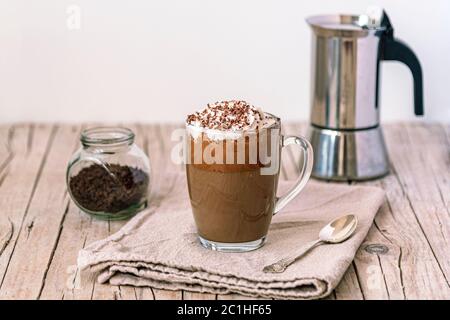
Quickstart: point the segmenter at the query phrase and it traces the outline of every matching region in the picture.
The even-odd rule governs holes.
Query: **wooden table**
[[[79,145],[79,132],[85,125],[12,124],[0,126],[0,299],[233,299],[240,296],[202,294],[178,291],[166,291],[149,288],[118,287],[98,284],[90,275],[81,275],[76,266],[77,252],[86,245],[114,233],[122,226],[123,222],[98,221],[79,211],[71,201],[66,191],[65,172],[68,160]],[[399,123],[383,126],[391,161],[391,174],[383,179],[364,183],[381,187],[387,192],[387,201],[378,214],[368,236],[340,284],[328,299],[450,299],[450,126],[440,124]],[[137,134],[137,143],[150,155],[155,179],[161,179],[167,171],[184,170],[170,161],[169,154],[174,142],[170,141],[170,134],[176,125],[148,125],[135,124],[129,125]],[[283,156],[282,179],[293,179],[297,175],[295,150],[287,150]],[[284,128],[287,133],[304,133],[305,125],[290,123]]]

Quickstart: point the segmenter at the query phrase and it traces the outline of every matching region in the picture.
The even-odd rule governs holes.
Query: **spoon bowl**
[[[358,223],[358,218],[354,215],[346,215],[341,217],[337,218],[322,228],[319,234],[319,239],[324,242],[333,243],[339,243],[344,241],[348,239],[354,232],[356,228]]]

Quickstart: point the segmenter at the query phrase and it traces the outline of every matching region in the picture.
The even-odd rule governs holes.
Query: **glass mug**
[[[186,167],[189,196],[200,242],[207,249],[228,252],[244,252],[257,249],[264,245],[272,217],[287,205],[304,188],[311,174],[313,162],[313,151],[309,142],[303,137],[281,135],[281,123],[278,117],[265,113],[275,121],[266,128],[250,130],[244,132],[222,131],[186,125]],[[292,188],[284,196],[276,197],[278,185],[282,147],[292,144],[299,146],[304,153],[299,177]]]

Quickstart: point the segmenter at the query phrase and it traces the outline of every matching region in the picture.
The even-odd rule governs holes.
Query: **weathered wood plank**
[[[357,252],[354,260],[352,264],[354,268],[357,281],[357,286],[360,288],[363,299],[377,300],[384,299],[405,299],[402,291],[402,287],[397,285],[400,281],[393,282],[393,288],[389,288],[389,285],[386,280],[386,267],[381,260],[393,263],[397,263],[397,255],[394,254],[400,250],[384,235],[376,223],[377,219],[382,221],[385,216],[388,208],[385,202],[378,212],[374,223],[371,227],[365,240]],[[376,182],[372,181],[367,182],[351,183],[349,184],[355,184],[373,186],[383,187]],[[398,270],[390,268],[394,280],[399,280]],[[398,288],[400,288],[400,294],[398,294]],[[390,251],[383,252],[384,249]],[[383,256],[388,253],[389,252],[388,256]]]
[[[4,169],[7,167],[13,156],[13,153],[11,149],[11,140],[13,136],[13,131],[14,129],[12,125],[6,125],[4,126],[0,126],[0,186],[1,186],[8,172]],[[14,227],[12,221],[0,219],[0,257],[10,241],[13,235]]]
[[[382,237],[375,226],[372,226],[364,242],[356,254],[355,259],[352,265],[354,269],[355,275],[352,281],[355,287],[355,289],[351,291],[356,292],[358,287],[361,292],[361,296],[363,299],[378,300],[383,299],[383,300],[392,298],[389,291],[385,276],[386,273],[383,267],[380,256],[383,253],[379,253],[376,248],[386,248],[389,252],[391,256],[389,262],[396,261],[395,250],[395,246],[391,245],[386,239]],[[337,288],[336,291],[338,299],[340,298],[339,292],[341,291],[341,287],[344,286],[343,291],[345,291],[345,283],[341,282]],[[367,247],[374,248],[374,251],[367,252]],[[344,297],[351,299],[351,294],[344,294]],[[397,296],[396,299],[402,299],[404,296]]]
[[[41,294],[41,299],[61,299],[70,300],[77,299],[88,300],[92,298],[96,286],[95,275],[89,273],[81,272],[77,267],[76,261],[79,250],[94,241],[102,239],[108,236],[108,222],[104,221],[96,220],[79,210],[71,201],[63,224],[60,238],[46,278],[46,282]]]
[[[10,260],[8,270],[3,280],[0,298],[5,297],[17,299],[37,299],[44,284],[48,266],[52,259],[55,247],[59,238],[60,225],[64,218],[67,211],[68,201],[65,178],[66,167],[78,138],[79,126],[65,126],[57,129],[52,146],[47,152],[45,164],[42,166],[39,183],[36,187],[34,195],[29,204],[28,210],[23,222],[23,227],[16,241],[14,253]]]
[[[23,231],[22,228],[23,222],[27,215],[41,177],[43,167],[45,166],[48,151],[53,141],[55,131],[55,127],[38,125],[22,125],[15,126],[9,137],[9,141],[12,158],[3,169],[5,173],[0,186],[0,230],[7,230],[9,235],[1,246],[0,259],[0,297],[9,299],[15,296],[9,294],[13,289],[8,285],[8,281],[4,282],[12,258],[16,247],[17,240]]]
[[[183,291],[178,291],[164,290],[160,289],[152,288],[152,290],[154,297],[155,300],[182,300],[183,298]]]
[[[441,124],[442,127],[446,134],[447,146],[449,149],[450,147],[450,124]]]
[[[330,298],[338,300],[360,300],[365,299],[357,277],[355,269],[354,264],[351,264],[349,268],[343,277],[340,283],[333,292],[330,296]]]
[[[71,203],[59,246],[56,251],[54,260],[50,267],[48,279],[55,285],[53,287],[49,286],[44,287],[42,297],[44,299],[53,299],[57,298],[72,299],[137,299],[137,293],[134,288],[124,286],[119,287],[99,284],[97,284],[93,275],[85,274],[80,275],[80,270],[77,269],[76,263],[76,259],[79,249],[92,242],[98,240],[116,232],[116,231],[127,222],[123,221],[112,222],[96,220],[81,212]],[[136,132],[136,142],[141,148],[144,143],[144,136],[139,132],[142,128],[138,125],[133,124],[128,126]],[[72,232],[79,237],[73,237]],[[65,249],[70,245],[71,243],[70,250]]]
[[[136,299],[139,300],[155,300],[155,296],[153,292],[153,289],[148,287],[137,287],[136,289],[135,287]]]
[[[448,295],[448,288],[443,277],[440,273],[439,266],[434,258],[422,229],[418,223],[408,195],[400,184],[401,178],[395,168],[399,158],[410,154],[405,150],[401,153],[397,153],[397,145],[404,143],[397,140],[388,127],[385,133],[393,166],[390,175],[381,180],[364,183],[381,187],[386,191],[387,201],[383,206],[375,219],[375,223],[357,254],[354,262],[357,268],[359,279],[366,299],[378,299],[382,298],[399,299],[426,299],[439,298]],[[402,172],[417,179],[418,172]]]
[[[345,298],[350,298],[354,299],[359,292],[356,288],[360,286],[363,289],[361,293],[365,299],[379,299],[383,298],[400,299],[405,298],[404,287],[404,273],[412,272],[408,262],[402,262],[407,265],[402,271],[398,265],[400,261],[405,259],[401,246],[405,246],[404,241],[389,240],[383,233],[386,229],[383,220],[389,208],[386,204],[380,211],[376,219],[377,223],[371,230],[362,248],[366,245],[374,244],[378,247],[389,249],[389,253],[384,255],[376,252],[372,255],[361,249],[358,253],[355,260],[354,265],[358,270],[355,269],[357,277],[353,276],[353,294],[344,294]],[[394,180],[382,185],[378,182],[369,182],[364,184],[373,185],[378,185],[386,189],[395,185]],[[336,290],[336,299],[344,298],[340,292],[345,284],[345,277]],[[414,280],[407,284],[412,287],[411,291],[421,292],[413,287]],[[440,279],[429,279],[427,282],[429,286]],[[390,225],[396,228],[395,222],[389,221]],[[432,292],[427,292],[429,297],[433,297]],[[392,196],[388,189],[388,198]],[[384,179],[390,180],[393,178],[389,177]],[[417,277],[420,278],[420,273],[419,271]],[[412,293],[410,297],[416,297]],[[431,268],[428,264],[426,267]],[[427,296],[425,293],[423,297]]]
[[[368,182],[362,184],[382,187],[387,192],[387,203],[382,207],[375,220],[375,224],[371,229],[361,248],[358,252],[354,263],[358,270],[357,274],[366,299],[411,299],[438,298],[446,295],[445,279],[439,276],[439,268],[428,247],[426,239],[420,227],[416,222],[413,211],[409,209],[410,203],[399,183],[399,178],[394,168],[388,177],[374,182]],[[391,138],[388,132],[386,136],[388,142]],[[428,257],[421,259],[416,259],[417,256]],[[404,230],[400,234],[399,230]]]
[[[446,204],[441,192],[440,185],[445,188],[445,181],[440,180],[439,176],[448,176],[448,158],[450,150],[447,145],[445,136],[440,126],[432,125],[425,126],[417,124],[390,126],[386,130],[389,134],[388,146],[394,169],[397,174],[402,190],[406,195],[415,220],[424,234],[436,262],[444,278],[444,285],[449,289],[450,267],[450,261],[448,257],[450,250],[450,215]]]
[[[435,184],[435,190],[431,190],[430,194],[435,196],[431,199],[439,205],[443,206],[442,210],[447,212],[450,216],[450,143],[444,126],[437,124],[430,125],[416,124],[412,124],[410,125],[405,125],[411,147],[416,148],[424,163],[430,171],[432,175],[431,177]],[[426,152],[419,150],[423,148],[422,146],[425,146]],[[444,236],[450,234],[444,232]]]
[[[69,150],[69,146],[62,146],[60,133],[70,127],[64,126],[57,129],[47,125],[21,125],[0,126],[0,249],[0,297],[10,299],[18,297],[52,299],[248,299],[238,295],[214,295],[123,286],[117,287],[95,283],[93,274],[80,274],[76,267],[76,259],[79,249],[93,241],[106,237],[119,229],[124,222],[107,222],[95,220],[78,210],[69,200],[64,188],[54,188],[62,183],[55,177],[64,175],[57,163],[65,162],[55,155],[56,150]],[[335,291],[327,299],[433,299],[450,297],[449,277],[450,267],[449,251],[450,217],[449,209],[450,187],[450,125],[397,124],[385,126],[385,135],[392,163],[393,173],[381,180],[364,183],[381,187],[387,191],[387,201],[378,214],[368,236],[358,252],[354,262]],[[152,165],[152,179],[153,189],[150,200],[162,201],[167,188],[160,188],[167,172],[183,172],[183,166],[175,164],[170,160],[170,152],[176,142],[170,140],[170,134],[177,125],[159,126],[130,125],[137,133],[137,141],[149,154]],[[293,148],[283,153],[282,179],[294,179],[298,173],[297,165],[302,155]],[[285,132],[289,134],[303,134],[307,126],[285,123]],[[73,151],[61,151],[61,157],[70,156]],[[22,264],[24,257],[31,258],[32,263]],[[36,250],[30,251],[32,241]]]
[[[76,262],[78,251],[91,242],[105,238],[109,235],[109,225],[107,221],[102,221],[94,219],[87,214],[80,211],[72,201],[70,201],[62,224],[58,243],[55,248],[53,258],[49,266],[45,282],[40,295],[40,299],[65,299],[69,300],[76,299],[91,299],[95,292],[99,292],[103,287],[95,282],[95,275],[80,272]],[[79,143],[75,143],[72,153],[79,147]],[[112,299],[115,297],[113,292],[108,297]],[[98,124],[88,124],[89,128]]]
[[[53,283],[53,287],[49,286],[44,286],[41,297],[43,299],[54,299],[58,298],[67,299],[136,299],[136,295],[133,288],[129,287],[120,287],[112,286],[96,283],[95,276],[90,274],[80,273],[76,265],[76,258],[79,250],[89,243],[106,237],[120,228],[122,222],[117,222],[117,228],[116,224],[105,221],[101,221],[94,219],[77,209],[73,203],[70,203],[60,239],[60,241],[56,249],[54,258],[49,268],[48,277],[48,282]],[[90,124],[89,127],[94,126],[97,124]],[[65,273],[60,271],[65,269]]]
[[[11,125],[3,125],[5,126],[0,126],[0,186],[3,179],[3,175],[4,177],[3,171],[4,169],[12,159],[13,155],[13,153],[11,149],[11,140],[13,136],[14,131],[14,127]]]
[[[218,295],[206,293],[192,292],[188,291],[184,291],[183,294],[183,300],[216,300],[217,296]]]

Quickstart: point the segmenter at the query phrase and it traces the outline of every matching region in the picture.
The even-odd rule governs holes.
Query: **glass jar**
[[[148,157],[134,142],[135,135],[130,129],[118,127],[96,127],[83,130],[80,138],[82,146],[72,157],[68,165],[66,176],[67,185],[70,196],[77,206],[83,211],[101,219],[114,220],[122,220],[130,217],[147,206],[147,200],[150,184],[150,166]]]

